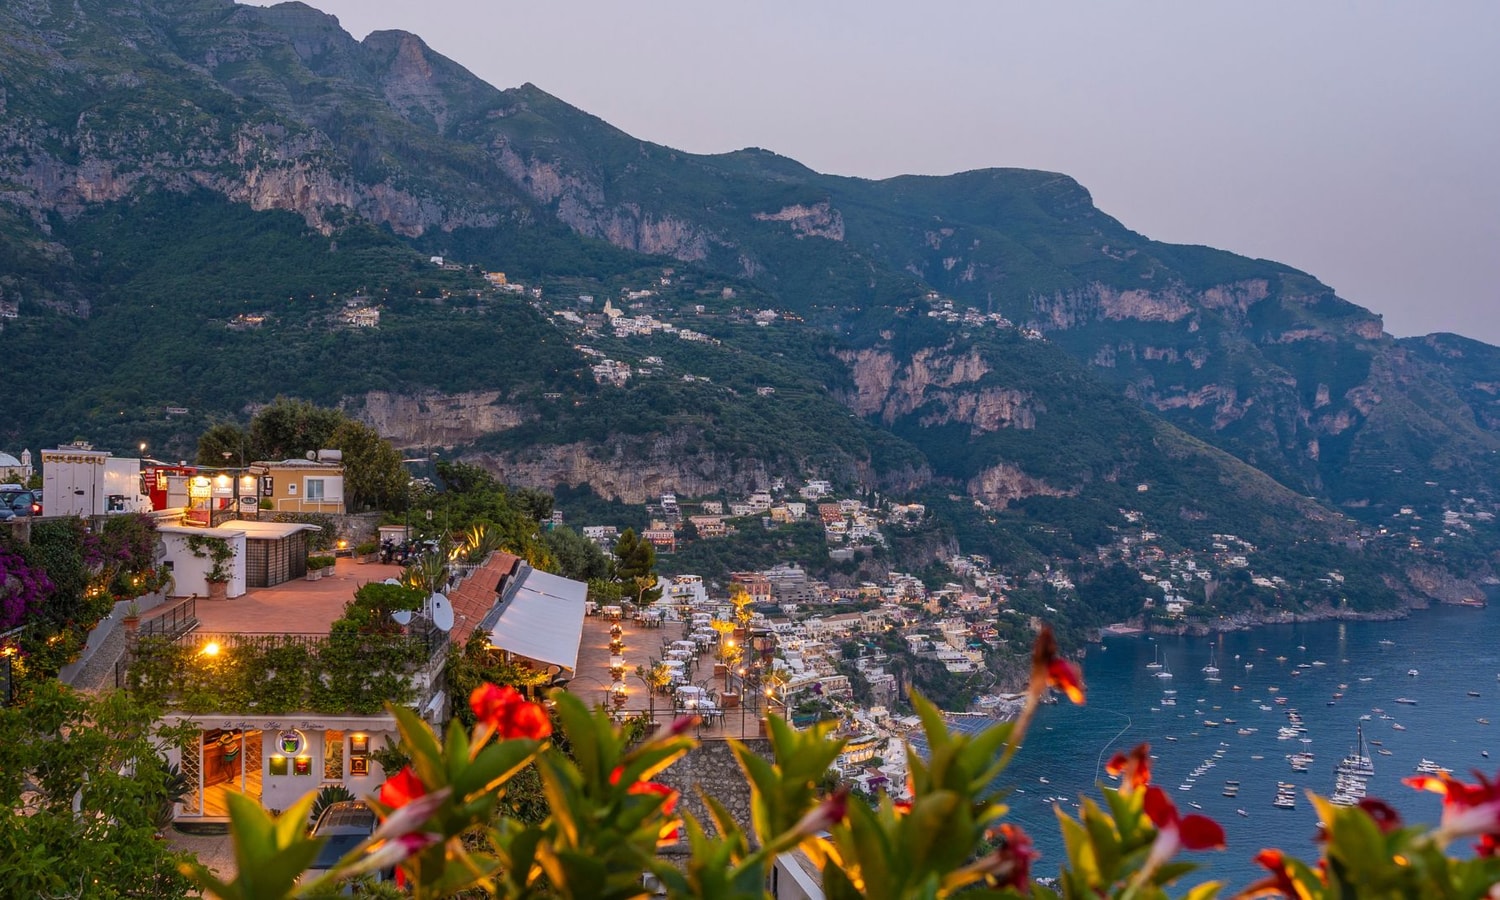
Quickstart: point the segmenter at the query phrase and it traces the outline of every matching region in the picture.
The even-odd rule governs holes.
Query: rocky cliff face
[[[484,437],[511,429],[532,418],[532,414],[518,406],[501,403],[501,391],[482,391],[447,394],[428,392],[412,396],[373,391],[345,402],[345,408],[373,427],[399,449],[442,447],[447,448],[472,443]]]
[[[846,352],[840,356],[850,367],[855,389],[849,405],[864,416],[877,416],[887,425],[920,410],[922,425],[929,426],[961,422],[969,425],[974,435],[1004,428],[1033,429],[1037,413],[1045,410],[1029,393],[1005,387],[976,385],[991,369],[975,351],[956,355],[939,348],[922,348],[905,361],[898,361],[891,352],[879,349]]]
[[[684,432],[632,439],[615,438],[606,445],[580,443],[537,447],[501,454],[473,454],[468,460],[499,473],[506,482],[549,489],[557,485],[589,485],[599,496],[633,504],[653,502],[665,491],[688,497],[742,495],[769,486],[776,477],[801,478],[800,466],[787,465],[784,469],[764,460],[695,451],[695,439]],[[916,470],[875,472],[869,465],[850,458],[842,467],[821,473],[840,482],[865,483],[901,491],[912,491],[929,481],[929,473]]]

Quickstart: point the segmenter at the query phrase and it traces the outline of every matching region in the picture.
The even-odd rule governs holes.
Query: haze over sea
[[[1494,776],[1500,764],[1500,593],[1492,590],[1488,608],[1439,607],[1397,622],[1327,622],[1267,627],[1206,637],[1111,637],[1091,648],[1084,665],[1089,701],[1083,708],[1064,703],[1043,708],[1004,782],[1019,789],[1011,798],[1010,820],[1024,825],[1044,857],[1032,868],[1035,875],[1054,875],[1066,856],[1049,798],[1065,796],[1062,807],[1072,815],[1082,793],[1096,797],[1103,764],[1114,751],[1149,741],[1154,755],[1153,776],[1186,816],[1193,801],[1225,827],[1228,850],[1185,855],[1205,866],[1191,881],[1213,877],[1239,889],[1265,873],[1250,861],[1262,847],[1279,847],[1307,859],[1315,857],[1316,813],[1303,792],[1333,793],[1335,764],[1351,750],[1362,723],[1375,769],[1367,794],[1390,802],[1407,821],[1438,822],[1441,798],[1400,784],[1427,757],[1472,782],[1471,768]],[[1277,739],[1290,709],[1301,713],[1310,743]],[[1289,812],[1272,806],[1278,781],[1297,785],[1297,807]],[[1186,776],[1221,748],[1227,752],[1188,790],[1179,790]],[[1158,645],[1175,677],[1159,680],[1149,668]],[[1286,756],[1303,750],[1316,754],[1307,772],[1293,772]],[[1211,651],[1221,672],[1219,684],[1206,681]],[[1241,782],[1238,798],[1221,796],[1226,779]],[[1176,707],[1160,704],[1166,688],[1176,689]],[[1416,705],[1397,704],[1398,697],[1416,700]]]

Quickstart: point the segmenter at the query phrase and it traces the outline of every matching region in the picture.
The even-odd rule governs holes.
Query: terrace
[[[705,710],[697,735],[704,740],[748,739],[760,737],[760,722],[769,699],[753,688],[742,691],[739,675],[716,670],[713,645],[692,640],[686,623],[669,621],[653,627],[626,615],[617,618],[602,611],[585,618],[575,674],[566,689],[587,703],[609,709],[616,720],[654,715],[658,724],[669,721],[676,716],[698,710],[678,709],[679,701],[688,700],[703,703]],[[680,683],[653,694],[635,673],[638,667],[649,668],[652,661],[667,658],[676,641],[691,641],[698,649],[684,664]],[[621,652],[612,651],[612,627],[620,626]],[[618,682],[613,675],[617,670],[623,676]]]

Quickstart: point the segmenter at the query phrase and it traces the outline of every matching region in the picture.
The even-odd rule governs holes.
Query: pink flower
[[[436,833],[410,832],[384,841],[373,851],[346,868],[340,870],[340,877],[349,877],[398,865],[407,859],[442,841],[442,835]],[[398,871],[398,883],[401,877]]]
[[[1180,817],[1177,809],[1160,787],[1152,785],[1146,789],[1144,808],[1146,814],[1158,831],[1144,871],[1149,872],[1173,857],[1179,849],[1197,850],[1222,849],[1225,845],[1225,837],[1222,827],[1212,819],[1199,815]]]
[[[1493,851],[1500,836],[1500,781],[1492,782],[1476,770],[1477,785],[1465,784],[1446,774],[1435,776],[1417,776],[1404,779],[1404,783],[1412,787],[1431,791],[1444,795],[1443,808],[1439,831],[1447,838],[1470,835],[1482,836],[1479,849]]]
[[[843,820],[847,813],[848,787],[842,786],[833,793],[824,798],[817,807],[807,813],[792,829],[793,833],[802,836],[813,836],[826,831]]]
[[[653,741],[660,741],[680,736],[688,732],[701,722],[701,717],[694,715],[684,715],[677,718],[659,728],[652,738]]]

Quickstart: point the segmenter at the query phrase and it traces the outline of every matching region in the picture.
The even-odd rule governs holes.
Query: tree
[[[254,458],[254,453],[249,444],[249,436],[243,428],[233,423],[220,423],[212,426],[199,437],[197,445],[196,464],[204,466],[225,466],[225,452],[230,454],[229,459],[238,465],[242,461],[248,462]]]
[[[350,512],[374,508],[395,511],[403,510],[408,499],[407,485],[409,478],[403,467],[400,454],[370,426],[348,418],[333,432],[329,444],[343,453],[345,499]]]
[[[627,528],[619,537],[614,548],[615,560],[615,580],[622,585],[625,593],[636,598],[642,605],[653,602],[661,596],[661,589],[654,586],[656,582],[656,554],[654,546],[648,541],[638,537],[633,529]]]
[[[188,884],[176,868],[189,857],[171,852],[168,845],[155,839],[159,821],[181,787],[180,777],[166,767],[151,729],[155,714],[122,692],[109,692],[93,698],[52,682],[39,683],[25,706],[0,710],[0,802],[8,813],[0,818],[0,897],[166,898],[187,896]]]
[[[341,425],[348,421],[347,416],[339,410],[322,408],[310,402],[279,397],[273,403],[260,410],[252,420],[249,431],[250,448],[257,458],[280,460],[304,456],[307,452],[333,447],[332,438]]]
[[[609,576],[609,559],[596,543],[570,528],[558,527],[544,534],[542,540],[551,551],[558,564],[558,573],[570,579],[589,582]]]

